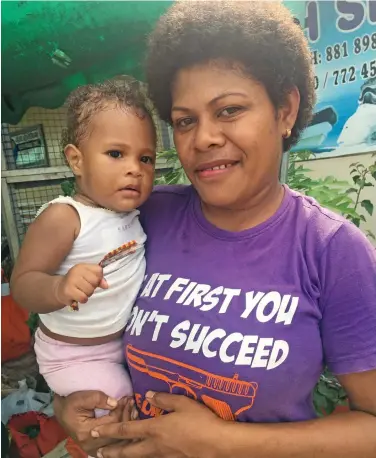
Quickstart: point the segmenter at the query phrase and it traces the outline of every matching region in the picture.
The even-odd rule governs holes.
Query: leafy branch
[[[339,406],[345,406],[348,402],[346,393],[333,374],[331,374],[326,368],[321,375],[319,381],[316,385],[313,394],[313,399],[316,412],[320,417],[330,415]]]
[[[367,222],[366,217],[361,211],[361,207],[372,217],[374,206],[370,200],[366,199],[361,199],[362,192],[366,187],[375,186],[371,181],[376,180],[376,161],[368,167],[358,162],[349,165],[351,169],[350,173],[353,183],[352,187],[347,181],[342,181],[330,176],[317,179],[313,179],[309,174],[311,170],[304,167],[301,163],[313,157],[313,153],[305,152],[292,155],[289,165],[288,176],[288,183],[290,187],[314,198],[323,206],[335,212],[339,213],[359,227],[362,222]],[[369,238],[375,239],[375,235],[367,229],[366,233]],[[355,194],[355,198],[351,197]]]
[[[184,184],[188,184],[189,181],[181,165],[177,155],[176,149],[173,148],[168,150],[160,152],[157,156],[159,160],[166,161],[166,167],[168,171],[160,177],[156,178],[155,183],[159,185]]]
[[[375,185],[372,181],[376,181],[376,161],[366,168],[362,163],[356,162],[349,165],[351,169],[350,173],[354,186],[346,190],[348,194],[355,194],[355,201],[354,210],[358,211],[359,205],[368,213],[369,217],[373,215],[374,207],[373,203],[368,199],[361,199],[362,191],[367,187],[374,187]],[[359,228],[361,221],[365,222],[366,220],[364,214],[359,214],[359,218],[352,218],[353,223]],[[376,240],[375,235],[371,231],[367,231],[367,235],[375,240]]]

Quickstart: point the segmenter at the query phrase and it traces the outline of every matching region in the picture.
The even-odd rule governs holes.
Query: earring
[[[288,139],[291,135],[291,129],[286,129],[285,133],[283,134],[283,138],[286,139]]]

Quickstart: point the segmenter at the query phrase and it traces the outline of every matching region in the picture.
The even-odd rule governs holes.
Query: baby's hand
[[[69,270],[65,276],[62,276],[56,287],[56,296],[59,302],[65,305],[71,305],[74,301],[82,304],[87,302],[89,297],[92,295],[97,287],[107,289],[108,285],[103,276],[103,269],[99,265],[87,264],[78,264]]]
[[[133,398],[130,397],[126,399],[122,417],[122,422],[124,422],[138,420],[139,418],[138,410],[137,409],[136,404]]]

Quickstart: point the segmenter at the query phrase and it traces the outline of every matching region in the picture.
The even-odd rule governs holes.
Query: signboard
[[[11,140],[12,150],[16,166],[16,168],[27,168],[48,166],[48,160],[43,130],[41,125],[36,126],[12,132],[9,134]]]
[[[303,133],[299,142],[291,151],[313,151],[317,158],[341,156],[376,151],[376,1],[330,1],[286,2],[300,22],[306,33],[312,52],[312,60],[315,66],[315,85],[317,93],[317,102],[312,123]]]

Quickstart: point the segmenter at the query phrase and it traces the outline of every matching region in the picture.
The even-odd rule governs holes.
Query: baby
[[[116,399],[133,394],[130,378],[124,366],[124,355],[122,345],[122,334],[144,278],[145,270],[144,244],[146,237],[140,224],[137,209],[149,196],[152,190],[154,176],[156,141],[155,127],[140,93],[123,81],[80,87],[71,94],[67,102],[67,129],[65,155],[76,181],[75,197],[60,197],[43,206],[26,234],[11,280],[11,289],[15,300],[26,309],[40,314],[40,325],[35,335],[35,350],[40,371],[52,390],[63,397],[80,390],[99,390]]]

